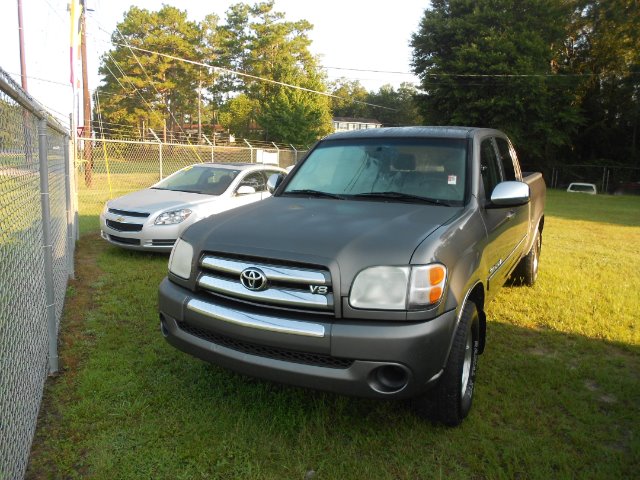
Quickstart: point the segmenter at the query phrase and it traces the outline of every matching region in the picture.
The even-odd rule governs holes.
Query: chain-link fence
[[[18,479],[24,477],[46,377],[58,369],[57,335],[69,276],[73,274],[74,227],[72,205],[72,169],[69,158],[68,133],[56,122],[0,68],[0,480]]]
[[[554,188],[566,189],[570,183],[575,182],[591,183],[596,185],[599,193],[606,193],[618,195],[627,194],[640,194],[640,167],[593,165],[564,165],[551,168],[549,174],[548,185]]]
[[[106,201],[130,192],[148,187],[165,177],[184,167],[195,163],[212,162],[268,163],[286,167],[295,164],[306,151],[281,148],[277,145],[257,147],[244,140],[244,147],[210,145],[193,145],[187,144],[82,138],[77,140],[79,147],[78,158],[83,159],[79,162],[78,177],[79,212],[81,216],[96,216],[104,206]],[[94,226],[98,227],[97,220]]]

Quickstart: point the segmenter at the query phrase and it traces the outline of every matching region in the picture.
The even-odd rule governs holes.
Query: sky
[[[275,10],[284,12],[288,21],[306,19],[315,27],[309,34],[312,41],[310,50],[319,57],[330,81],[342,77],[352,80],[358,80],[369,90],[378,90],[381,85],[389,83],[396,87],[403,81],[418,83],[417,78],[411,74],[411,49],[409,45],[412,33],[416,32],[424,11],[429,5],[429,0],[324,0],[320,1],[290,0],[275,0]],[[28,92],[68,126],[68,118],[74,107],[72,90],[69,81],[69,56],[70,18],[67,8],[68,0],[22,0]],[[91,91],[99,85],[98,69],[101,55],[111,48],[110,37],[117,23],[122,21],[125,12],[133,5],[153,11],[159,10],[165,3],[186,11],[190,20],[201,21],[208,13],[215,13],[223,20],[230,5],[242,2],[223,0],[87,0],[87,43],[89,86]],[[17,0],[4,0],[0,18],[0,66],[20,84],[19,32]],[[245,1],[252,4],[258,1]]]

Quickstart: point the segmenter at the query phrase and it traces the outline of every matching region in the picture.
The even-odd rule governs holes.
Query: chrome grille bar
[[[198,280],[198,285],[207,290],[229,296],[262,303],[266,303],[290,307],[309,308],[327,310],[333,307],[333,294],[328,294],[324,295],[298,290],[282,288],[271,288],[261,291],[252,291],[247,289],[237,281],[230,280],[207,275],[202,275]]]
[[[325,329],[323,325],[305,322],[296,321],[256,314],[252,314],[226,308],[218,305],[214,305],[194,299],[192,299],[187,304],[186,308],[193,311],[214,319],[241,326],[274,332],[321,338],[325,336]]]
[[[229,259],[212,256],[205,256],[201,262],[201,266],[207,269],[220,272],[239,276],[242,271],[250,267],[256,267],[263,271],[268,280],[294,284],[315,285],[331,285],[329,274],[319,271],[294,267],[285,267],[276,265],[248,262],[233,259]]]

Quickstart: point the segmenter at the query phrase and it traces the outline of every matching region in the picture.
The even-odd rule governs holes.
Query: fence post
[[[212,143],[205,134],[202,134],[202,136],[209,145],[210,145],[211,149],[211,161],[213,164],[214,160],[214,146]],[[215,136],[214,139],[215,141]]]
[[[254,163],[253,158],[253,148],[251,144],[246,140],[248,139],[243,139],[245,143],[249,146],[250,150],[251,162],[249,163]],[[256,162],[257,164],[257,159]]]
[[[40,185],[42,216],[43,247],[46,300],[46,310],[48,329],[48,354],[49,375],[58,372],[57,333],[53,269],[53,252],[51,226],[51,220],[49,186],[48,155],[47,126],[46,113],[42,111],[38,124],[38,138]]]
[[[160,180],[164,179],[163,178],[163,156],[162,143],[159,138],[156,134],[153,129],[149,128],[150,131],[158,143],[159,147],[159,172]]]
[[[280,150],[275,142],[272,142],[277,151],[278,166],[280,166]],[[263,162],[264,164],[264,161]]]
[[[290,144],[291,147],[294,151],[294,165],[297,164],[298,158],[298,153],[297,149],[292,145],[294,144]]]
[[[67,269],[69,278],[75,278],[73,255],[74,257],[74,233],[73,218],[74,214],[73,209],[71,188],[72,188],[70,169],[69,142],[69,138],[65,136],[63,139],[65,186],[66,214],[67,214]]]

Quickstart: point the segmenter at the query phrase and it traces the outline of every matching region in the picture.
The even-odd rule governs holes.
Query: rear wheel
[[[468,300],[464,307],[445,369],[436,387],[425,396],[414,399],[412,403],[415,411],[419,414],[449,426],[458,426],[468,414],[471,408],[475,383],[479,341],[479,317],[476,304]]]
[[[536,230],[536,236],[530,251],[526,256],[522,258],[516,269],[512,275],[513,281],[529,286],[533,286],[537,279],[538,273],[539,259],[541,251],[542,241],[542,233]]]

